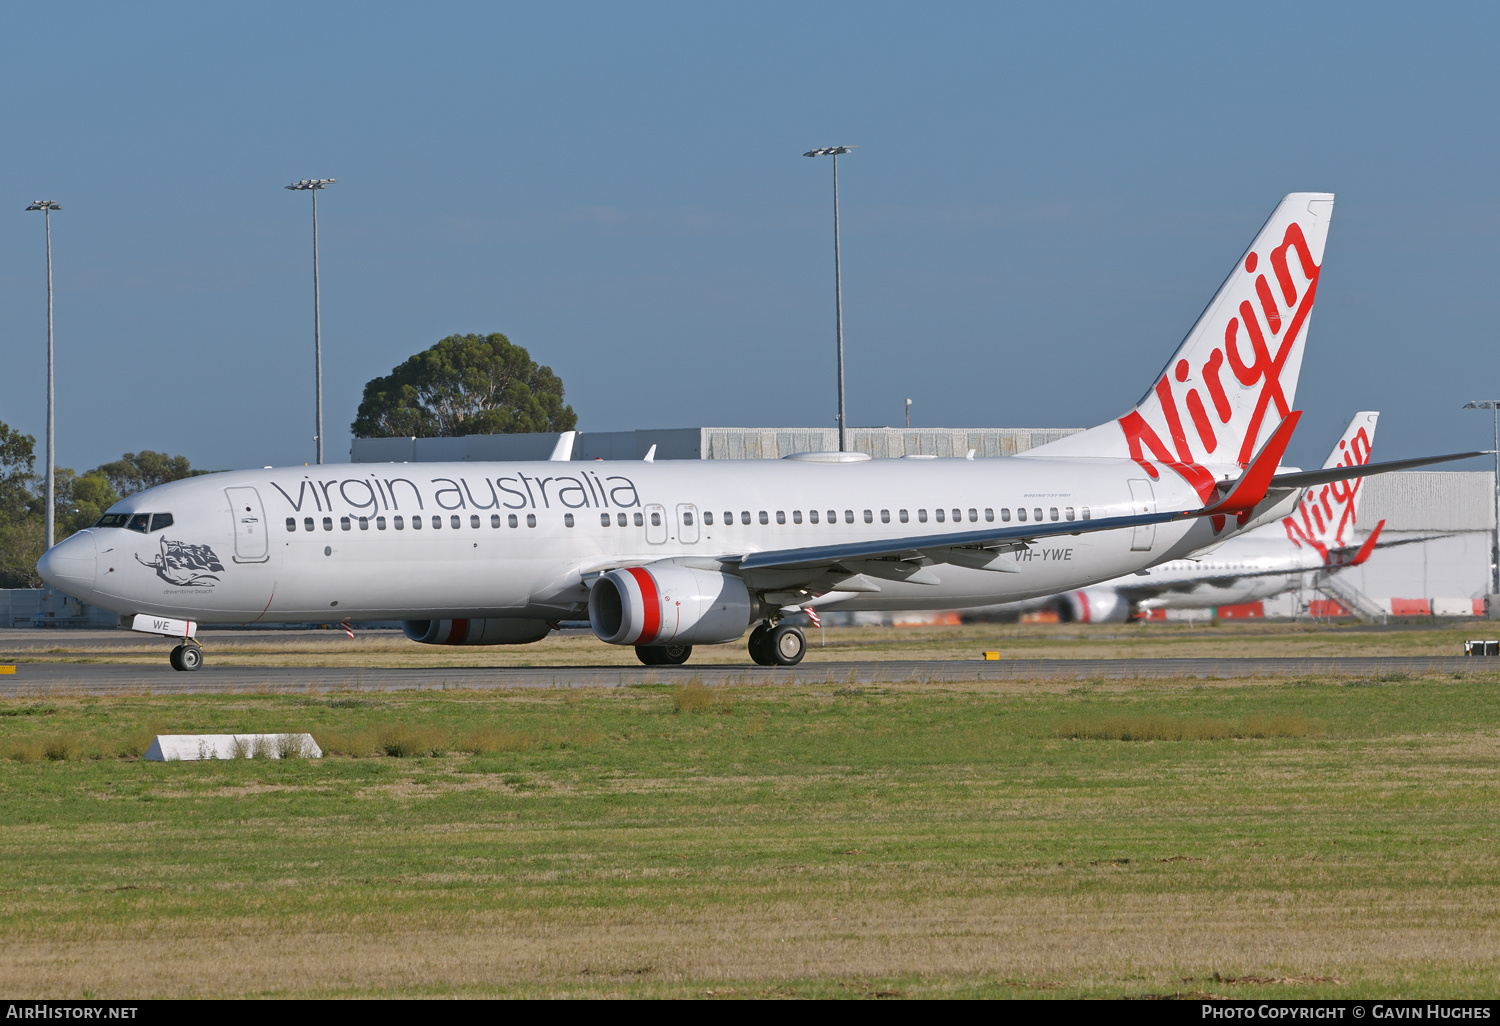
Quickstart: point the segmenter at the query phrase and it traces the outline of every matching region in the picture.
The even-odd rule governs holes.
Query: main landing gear
[[[651,666],[681,665],[689,659],[693,649],[692,645],[666,645],[664,646],[635,646],[636,654],[641,663]]]
[[[201,649],[194,641],[179,645],[172,649],[169,658],[170,665],[175,671],[196,671],[203,664],[203,654]]]
[[[750,656],[757,664],[765,666],[795,666],[802,660],[806,650],[806,641],[802,631],[797,627],[790,624],[765,622],[756,627],[749,637],[748,648]]]

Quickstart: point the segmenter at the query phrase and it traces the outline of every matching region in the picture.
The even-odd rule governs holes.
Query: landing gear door
[[[1154,497],[1154,490],[1150,482],[1144,479],[1130,479],[1128,482],[1132,498],[1131,515],[1148,515],[1156,512],[1156,505]],[[1153,547],[1156,530],[1156,524],[1138,526],[1133,529],[1131,551],[1150,551]]]
[[[645,538],[648,544],[664,544],[667,539],[667,526],[665,508],[660,504],[649,504],[644,508],[645,520]]]
[[[269,561],[268,533],[262,506],[257,490],[252,487],[226,488],[234,525],[234,561],[238,563],[256,563]]]
[[[681,504],[677,506],[679,541],[689,544],[697,543],[699,539],[698,512],[695,505],[689,504]]]

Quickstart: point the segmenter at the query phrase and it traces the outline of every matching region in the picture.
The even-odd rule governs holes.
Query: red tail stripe
[[[636,581],[641,591],[643,607],[643,624],[641,633],[634,643],[646,646],[655,640],[660,631],[660,601],[658,589],[653,578],[648,571],[640,567],[625,568]]]

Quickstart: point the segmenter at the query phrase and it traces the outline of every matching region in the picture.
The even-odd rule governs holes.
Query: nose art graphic
[[[79,600],[87,600],[95,591],[96,555],[96,545],[92,531],[85,531],[64,540],[43,554],[37,565],[38,572],[49,585]]]
[[[160,542],[160,552],[150,561],[142,560],[138,554],[135,559],[143,565],[153,568],[160,579],[175,586],[206,588],[213,587],[219,579],[216,573],[223,573],[225,568],[209,545],[193,545],[163,537]]]

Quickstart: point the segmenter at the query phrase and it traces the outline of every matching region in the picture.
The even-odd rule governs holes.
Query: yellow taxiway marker
[[[0,666],[0,674],[15,674],[16,670],[16,667],[12,665],[6,665],[4,666]]]
[[[1000,652],[996,651],[986,651],[983,653],[985,661],[998,661],[1000,658]]]

